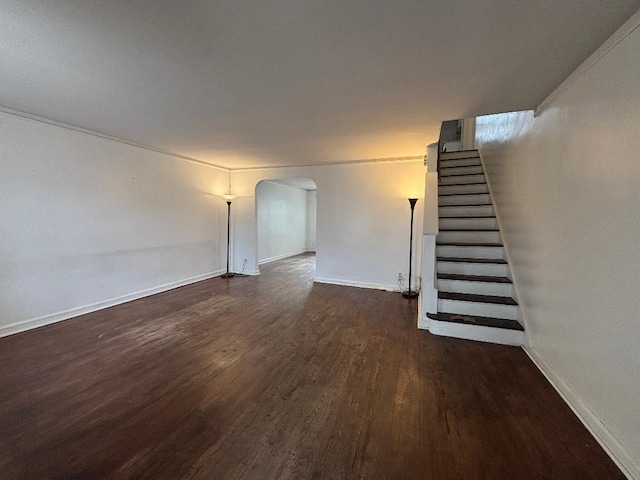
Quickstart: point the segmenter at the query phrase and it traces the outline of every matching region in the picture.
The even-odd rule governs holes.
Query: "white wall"
[[[306,192],[306,233],[306,250],[312,252],[316,252],[316,243],[317,201],[317,191],[314,190]]]
[[[215,274],[224,267],[226,240],[226,204],[209,193],[224,189],[229,173],[158,153],[0,112],[0,306],[0,336],[76,315],[154,291]]]
[[[258,223],[258,256],[260,264],[298,254],[306,252],[307,206],[307,195],[305,190],[266,181],[261,181],[256,188],[256,199]]]
[[[532,354],[614,456],[625,466],[628,474],[640,478],[640,251],[640,29],[636,29],[573,82],[558,91],[535,119],[531,111],[478,118],[477,137],[486,165],[520,297]]]
[[[319,280],[377,288],[396,289],[398,273],[408,274],[409,225],[410,211],[407,199],[411,196],[422,197],[424,190],[424,169],[422,161],[396,162],[261,169],[232,172],[232,189],[240,197],[233,203],[237,214],[234,229],[234,263],[239,266],[247,258],[248,271],[257,271],[256,251],[257,243],[257,226],[254,193],[256,184],[264,179],[283,178],[312,178],[317,186],[316,276]],[[420,234],[414,234],[414,273],[419,271]],[[414,233],[422,231],[422,202],[418,201]]]

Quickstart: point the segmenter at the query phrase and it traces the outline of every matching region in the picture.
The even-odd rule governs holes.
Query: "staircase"
[[[435,334],[512,345],[522,345],[524,328],[518,321],[518,308],[499,229],[479,154],[477,150],[440,153],[438,200],[439,233],[436,238],[436,272],[438,296],[437,303],[437,313],[427,313],[430,331]]]

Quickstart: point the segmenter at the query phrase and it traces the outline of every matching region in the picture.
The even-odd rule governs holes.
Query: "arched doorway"
[[[316,231],[317,189],[316,184],[311,178],[264,179],[257,184],[255,189],[257,232],[257,252],[258,266],[268,263],[304,253],[315,254],[316,246]]]

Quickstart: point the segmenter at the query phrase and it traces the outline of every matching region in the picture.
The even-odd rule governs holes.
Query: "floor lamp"
[[[223,197],[227,204],[227,254],[226,273],[222,274],[220,278],[228,278],[236,276],[233,272],[230,272],[230,216],[231,204],[235,197],[234,195],[228,194],[224,194]]]
[[[413,237],[413,229],[414,211],[415,205],[418,199],[416,198],[409,198],[411,213],[410,236],[409,262],[409,285],[408,289],[402,292],[403,297],[411,299],[418,297],[418,292],[411,289],[412,264]]]

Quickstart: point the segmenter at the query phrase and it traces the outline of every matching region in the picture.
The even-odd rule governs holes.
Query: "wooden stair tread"
[[[447,280],[471,281],[475,282],[498,283],[512,283],[511,279],[507,277],[468,275],[458,274],[438,273],[437,277],[438,279]]]
[[[447,229],[440,228],[439,231],[441,232],[445,231],[449,232],[450,231],[471,232],[496,232],[500,231],[496,228],[497,229],[475,229],[455,228],[445,228]]]
[[[437,261],[449,262],[464,263],[484,263],[503,264],[507,264],[507,261],[503,259],[478,258],[462,257],[449,257],[440,256],[436,257]]]
[[[476,164],[478,165],[464,165],[452,166],[446,167],[448,166],[442,166],[440,170],[449,169],[469,168],[473,168],[483,166],[480,164]]]
[[[448,183],[444,184],[440,184],[440,187],[456,186],[473,185],[482,185],[486,184],[486,181],[482,181],[484,182],[479,182],[459,183],[454,183],[452,184]],[[477,174],[475,175],[479,175],[481,174]],[[447,177],[442,177],[445,178]]]
[[[467,150],[469,151],[460,151],[440,152],[440,161],[458,160],[463,159],[477,158],[479,159],[480,157],[478,153],[472,153],[475,151],[471,150]],[[457,154],[458,153],[468,153],[469,155],[464,157],[452,158],[442,158],[442,154],[443,155]]]
[[[440,176],[447,177],[471,177],[479,175],[484,175],[484,172],[478,172],[474,173],[459,173],[451,175],[442,175]],[[453,168],[458,168],[456,167],[450,167]]]
[[[441,205],[439,204],[438,208],[460,207],[485,207],[492,206],[492,204],[490,203],[480,203],[476,204],[461,204]]]
[[[481,219],[492,218],[496,218],[496,216],[494,215],[479,215],[463,216],[459,215],[457,216],[439,216],[439,218],[444,219]]]
[[[468,193],[464,192],[466,193],[439,193],[438,197],[439,196],[455,196],[474,195],[489,195],[489,193],[488,192],[484,192]],[[440,188],[450,185],[441,185]],[[464,185],[473,185],[471,184],[461,184]]]
[[[524,329],[520,323],[515,320],[503,319],[491,317],[487,317],[467,315],[448,313],[442,313],[432,314],[428,313],[426,314],[429,319],[446,322],[460,323],[462,324],[482,326],[514,330],[524,331]]]
[[[484,175],[484,173],[483,172],[473,173],[460,173],[456,174],[448,173],[444,176],[444,172],[441,171],[441,178],[457,177],[468,176],[480,175]],[[450,167],[453,168],[463,168],[461,167]],[[476,166],[471,166],[474,167]],[[445,169],[440,169],[443,170]]]
[[[473,247],[503,247],[503,244],[499,243],[485,242],[486,243],[478,242],[437,242],[436,245],[439,246],[450,246]]]
[[[493,205],[490,203],[477,203],[475,204],[462,204],[438,205],[438,208],[462,207],[464,208],[473,207],[488,207]]]
[[[444,163],[451,161],[466,160],[476,159],[480,161],[480,157],[478,156],[465,156],[467,157],[449,158],[441,158],[440,161],[440,168],[449,168],[444,165]]]
[[[517,302],[513,298],[509,297],[486,295],[482,295],[462,293],[439,291],[438,294],[438,298],[447,300],[462,301],[480,303],[498,304],[503,305],[517,306]]]

